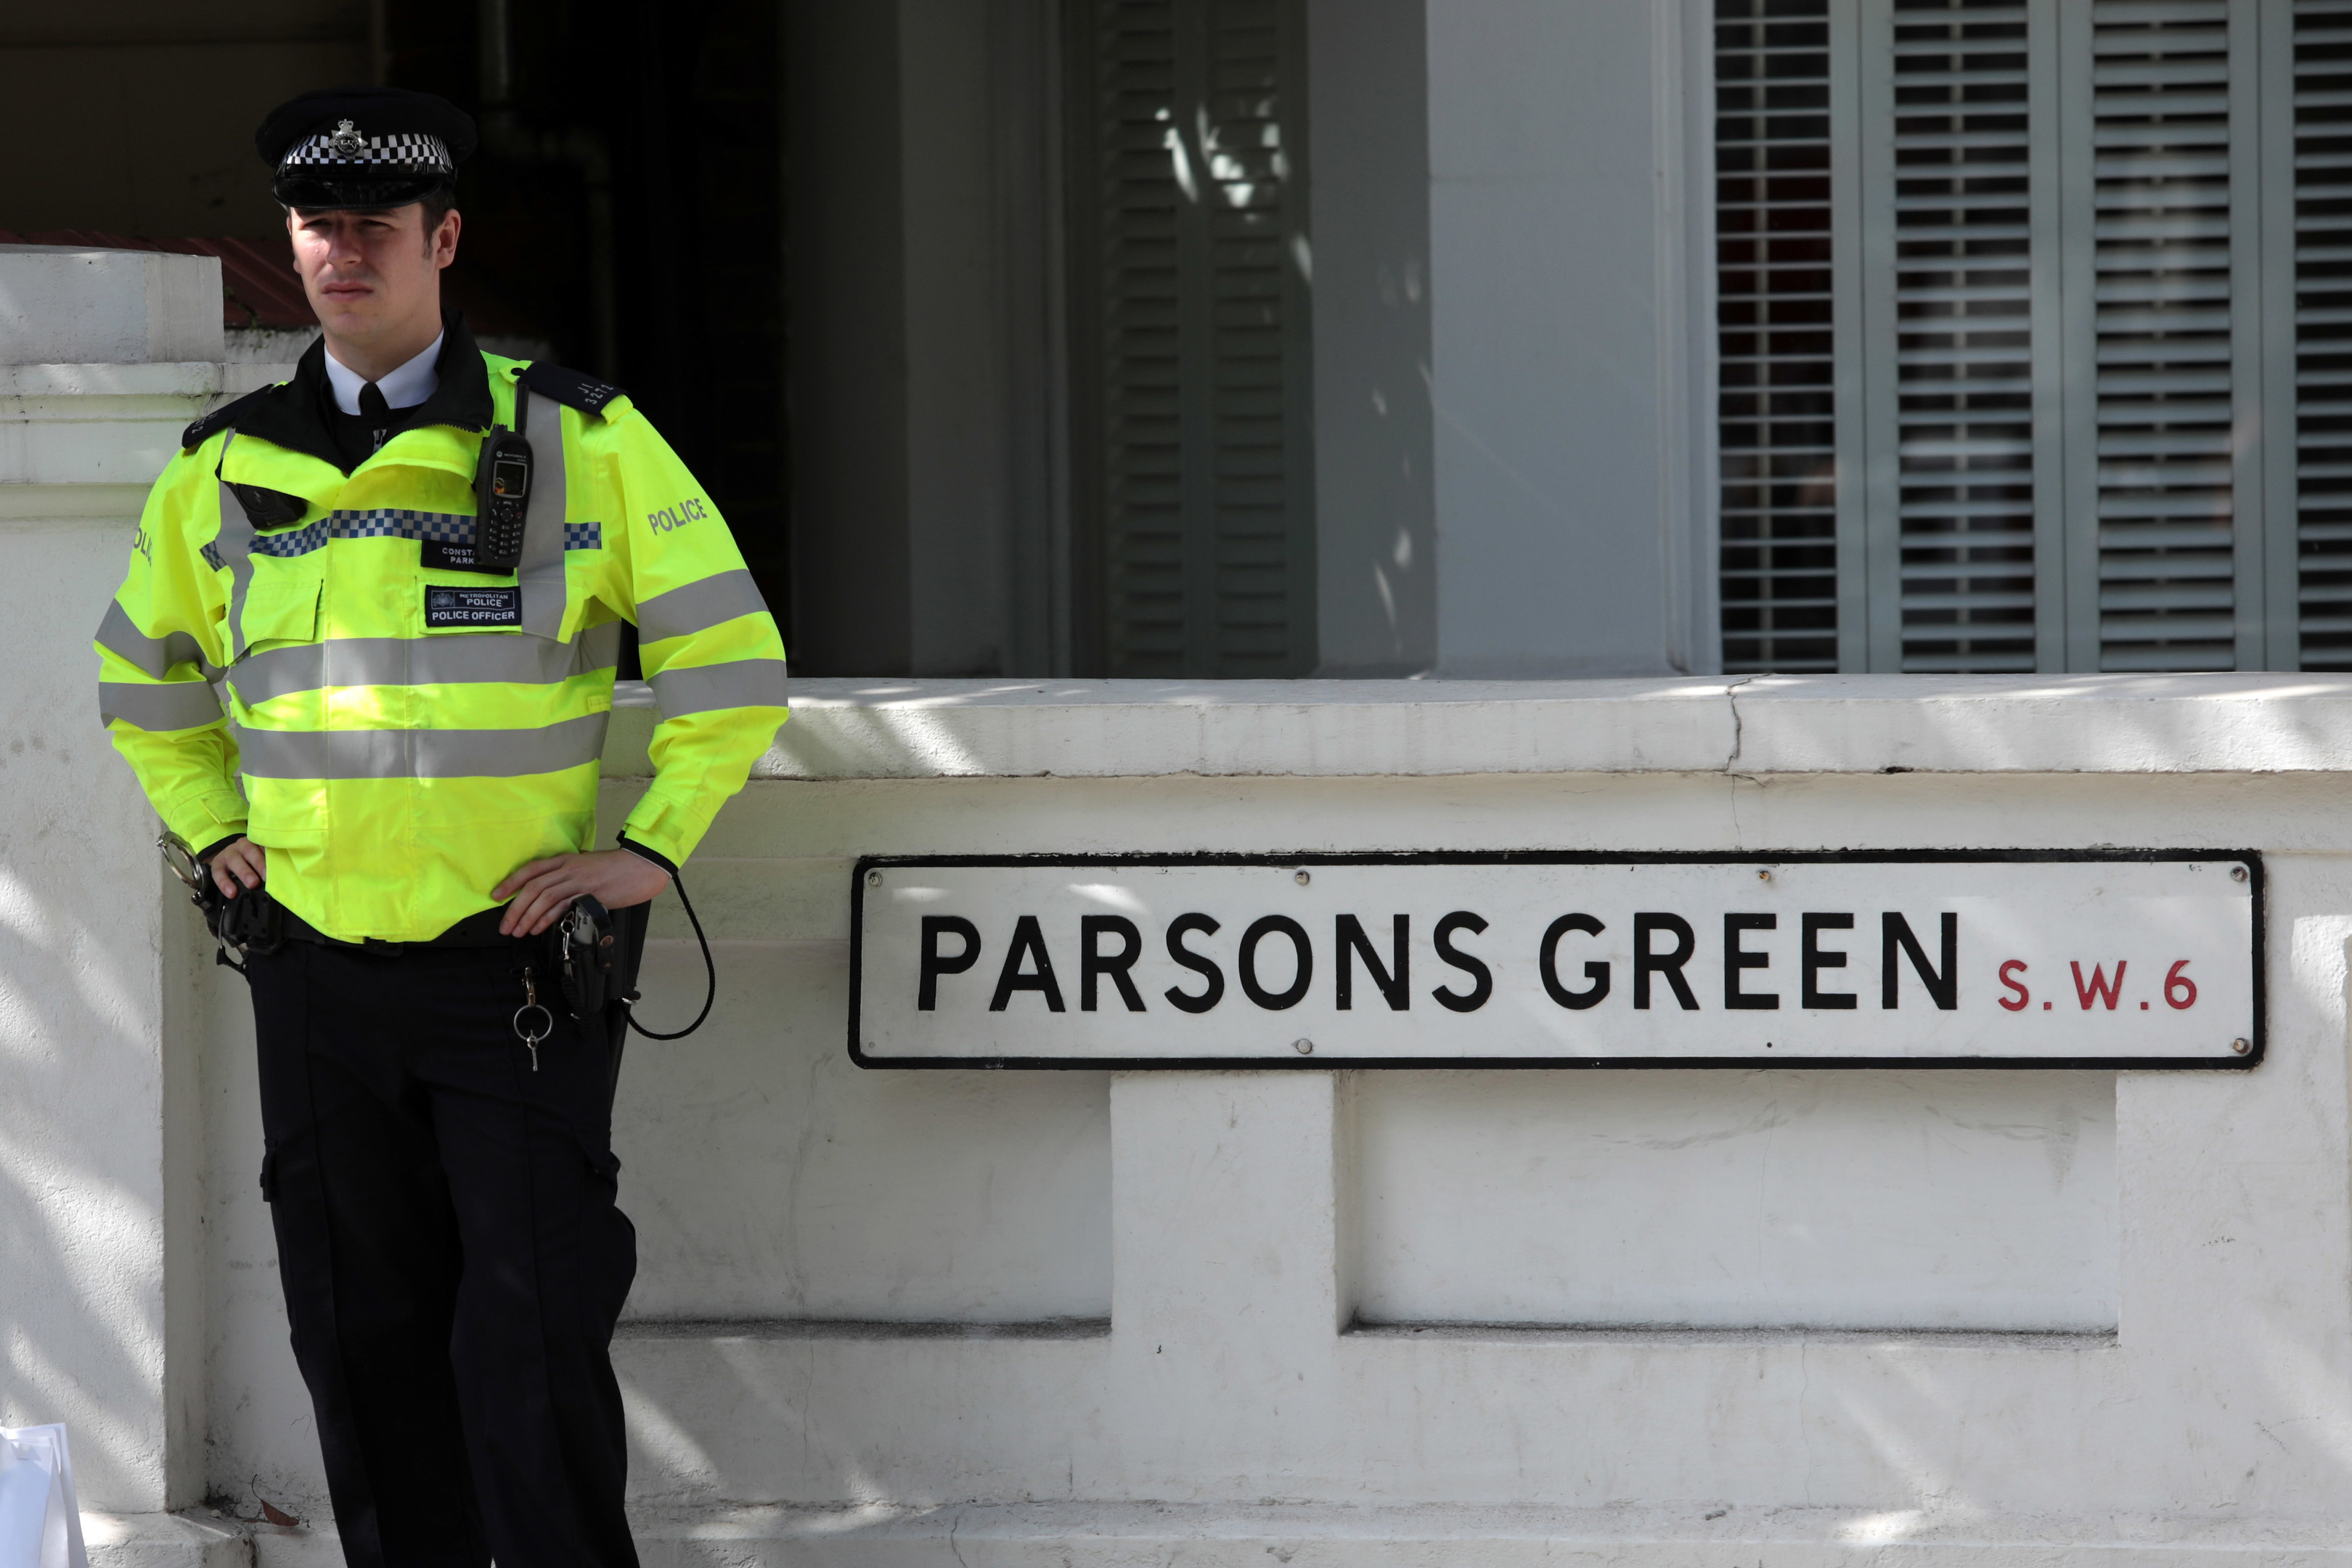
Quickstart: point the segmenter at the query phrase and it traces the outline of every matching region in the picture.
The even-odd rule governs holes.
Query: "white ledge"
[[[817,679],[793,682],[793,719],[752,773],[755,779],[818,780],[1068,776],[1437,776],[1476,773],[1718,773],[1739,775],[1883,773],[2297,773],[2352,769],[2352,675],[2255,674],[2042,677],[1865,676],[1567,681],[1245,681],[1211,682]],[[641,776],[644,723],[617,725],[608,772]]]
[[[1569,1563],[1706,1568],[1742,1568],[1759,1560],[1805,1568],[1902,1563],[1909,1568],[1977,1568],[1984,1563],[2103,1564],[2116,1568],[2179,1568],[2191,1563],[2340,1564],[2352,1560],[2352,1534],[2339,1519],[2176,1513],[2037,1515],[1920,1507],[1759,1507],[1727,1500],[1712,1506],[1351,1506],[1311,1503],[1070,1502],[797,1508],[787,1506],[642,1507],[632,1522],[651,1560],[662,1563],[993,1565],[1034,1568],[1249,1568],[1292,1560],[1359,1568],[1424,1568],[1435,1563],[1533,1568]]]
[[[135,518],[148,486],[179,448],[184,426],[208,408],[290,374],[289,366],[207,362],[163,362],[149,363],[0,364],[0,521],[99,516]],[[75,489],[100,492],[76,498]]]
[[[1763,1558],[1789,1568],[1982,1568],[1986,1563],[2096,1564],[2103,1568],[2180,1568],[2207,1563],[2249,1568],[2352,1564],[2352,1531],[2339,1517],[2212,1510],[2027,1514],[1933,1506],[1764,1506],[1737,1502],[1594,1506],[1148,1501],[808,1505],[641,1499],[630,1507],[632,1531],[646,1563],[680,1568],[786,1562],[815,1568],[1265,1568],[1289,1562],[1354,1568],[1427,1568],[1433,1563],[1525,1568],[1604,1562],[1633,1568],[1745,1568]],[[338,1536],[321,1501],[295,1501],[320,1516],[297,1529],[227,1521],[215,1553],[136,1553],[92,1543],[93,1568],[226,1568],[257,1561],[265,1568],[327,1568],[342,1561]]]
[[[198,361],[128,363],[0,363],[0,396],[26,398],[159,396],[186,399],[213,395],[225,388],[225,366],[220,363]]]

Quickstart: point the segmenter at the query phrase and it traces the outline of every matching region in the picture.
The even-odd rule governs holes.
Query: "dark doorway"
[[[542,333],[561,362],[615,379],[709,488],[781,624],[788,615],[788,449],[784,390],[784,186],[781,30],[775,0],[668,0],[651,5],[608,0],[385,0],[383,73],[390,84],[437,92],[478,116],[487,134],[460,186],[468,225],[452,291]]]

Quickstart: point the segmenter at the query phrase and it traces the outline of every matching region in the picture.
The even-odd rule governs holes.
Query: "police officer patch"
[[[520,626],[519,585],[479,588],[427,584],[425,591],[425,619],[427,629],[460,629]]]

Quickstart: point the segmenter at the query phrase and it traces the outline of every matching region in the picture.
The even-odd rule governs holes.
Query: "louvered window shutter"
[[[2032,669],[2036,661],[2036,498],[2053,473],[2033,418],[2036,346],[2049,352],[2052,321],[2034,308],[2054,258],[2036,256],[2037,223],[2056,193],[2034,188],[2037,107],[2031,92],[2037,52],[2026,5],[1949,0],[1898,0],[1865,9],[1862,121],[1892,134],[1864,141],[1860,217],[1864,233],[1864,385],[1866,389],[1868,658],[1871,668],[1926,671]]]
[[[2296,492],[2297,643],[2303,668],[2352,670],[2352,0],[2295,0],[2291,46],[2293,79],[2292,279],[2295,347],[2292,387],[2295,404],[2293,473]]]
[[[1305,202],[1304,22],[1301,0],[1079,0],[1073,10],[1073,298],[1082,638],[1104,674],[1136,677],[1296,676],[1315,668],[1309,251]]]
[[[1715,52],[1723,657],[1727,671],[1833,670],[1838,668],[1836,284],[1832,221],[1832,142],[1829,0],[1720,0]]]
[[[1812,438],[1836,452],[1835,628],[1840,668],[1920,671],[2258,669],[2294,657],[2279,592],[2284,541],[2266,526],[2260,415],[2265,384],[2261,112],[2256,89],[2266,45],[2257,0],[1717,0],[1718,95],[1750,68],[1727,51],[1725,19],[1763,5],[1776,21],[1799,9],[1825,25],[1832,182],[1828,218],[1838,312],[1830,336],[1840,384],[1832,426]],[[1740,346],[1728,213],[1719,206],[1725,382],[1724,595],[1727,668],[1805,668],[1765,658],[1734,666],[1742,503],[1731,463],[1747,438],[1728,403]],[[1747,155],[1718,134],[1718,167]]]
[[[2090,225],[2070,224],[2067,261],[2069,469],[2068,668],[2123,671],[2264,668],[2262,484],[2255,452],[2234,435],[2257,428],[2261,394],[2255,7],[2216,0],[2099,0],[2066,18],[2065,53],[2079,69],[2086,55],[2090,90],[2068,140],[2067,209],[2088,208]]]

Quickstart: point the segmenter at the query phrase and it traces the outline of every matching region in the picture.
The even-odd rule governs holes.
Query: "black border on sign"
[[[2099,848],[2095,849],[1808,850],[1729,854],[1709,852],[1455,851],[1031,855],[869,855],[857,858],[853,869],[848,1051],[854,1064],[867,1068],[1230,1071],[1234,1070],[1667,1068],[1836,1068],[2230,1071],[2248,1069],[2262,1062],[2266,1049],[2265,878],[2261,851],[2246,849]],[[1257,866],[1274,868],[1378,865],[1776,865],[1796,863],[1927,864],[2164,861],[2238,863],[2247,868],[2252,899],[2252,1034],[2249,1053],[2222,1059],[2160,1058],[1836,1057],[1575,1058],[1571,1057],[1438,1058],[1242,1056],[1207,1058],[867,1058],[861,1047],[863,902],[868,871],[898,868]]]

